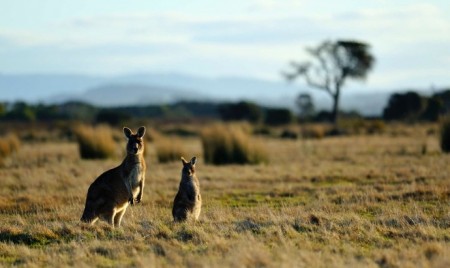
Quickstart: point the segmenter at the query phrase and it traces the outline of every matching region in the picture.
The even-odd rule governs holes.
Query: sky
[[[209,77],[249,77],[276,81],[283,80],[279,72],[288,69],[288,63],[293,60],[300,61],[309,59],[304,47],[313,47],[325,40],[349,39],[367,42],[376,58],[376,65],[365,83],[352,86],[384,89],[401,88],[425,88],[450,86],[450,5],[448,1],[382,0],[351,1],[347,0],[329,1],[305,0],[233,0],[221,1],[199,0],[184,1],[170,0],[159,1],[137,0],[0,0],[0,74],[69,74],[114,75],[151,72],[158,73],[178,73]]]

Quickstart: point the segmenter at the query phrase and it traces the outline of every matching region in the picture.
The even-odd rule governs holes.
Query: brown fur
[[[129,204],[133,205],[137,203],[141,202],[144,188],[146,166],[143,155],[144,149],[144,141],[142,138],[145,133],[145,127],[140,127],[136,135],[128,128],[124,127],[123,131],[128,140],[126,149],[128,154],[120,165],[103,173],[90,185],[87,195],[85,208],[82,216],[81,221],[93,224],[100,218],[104,219],[113,226],[119,227],[123,216]]]
[[[174,200],[173,208],[172,212],[174,221],[185,221],[191,218],[198,220],[201,210],[202,201],[200,193],[200,187],[198,179],[196,176],[195,171],[196,157],[193,157],[188,163],[183,157],[181,158],[183,165],[181,180],[178,192]]]

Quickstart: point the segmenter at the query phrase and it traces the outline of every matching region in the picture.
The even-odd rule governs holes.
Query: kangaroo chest
[[[182,182],[180,186],[180,190],[184,191],[190,196],[195,196],[200,193],[199,192],[198,188],[194,181],[190,180],[185,180],[187,181],[182,181]]]
[[[141,176],[142,171],[141,167],[139,165],[135,165],[126,176],[125,181],[130,185],[132,189],[138,187],[139,184],[141,180],[142,174]]]

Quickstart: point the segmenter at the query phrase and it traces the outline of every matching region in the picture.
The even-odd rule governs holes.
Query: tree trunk
[[[335,127],[337,127],[338,118],[339,108],[339,102],[340,92],[340,88],[338,88],[337,87],[336,92],[332,97],[333,97],[333,108],[331,116],[331,120]]]

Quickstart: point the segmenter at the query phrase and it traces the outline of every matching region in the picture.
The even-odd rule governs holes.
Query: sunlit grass
[[[423,154],[417,141],[416,130],[404,129],[410,136],[379,135],[298,140],[262,138],[270,159],[266,165],[209,165],[200,157],[196,172],[201,185],[203,205],[199,223],[173,223],[171,207],[180,179],[180,162],[160,163],[152,150],[146,157],[148,169],[143,203],[128,208],[121,228],[114,229],[101,220],[91,227],[79,222],[89,184],[102,172],[117,164],[117,159],[80,160],[76,143],[25,143],[0,170],[0,266],[21,266],[178,267],[440,267],[446,267],[450,261],[450,219],[448,207],[450,196],[449,168],[450,155],[440,153],[439,140],[433,136],[427,137],[428,151]],[[200,138],[179,138],[190,151],[202,152]]]

